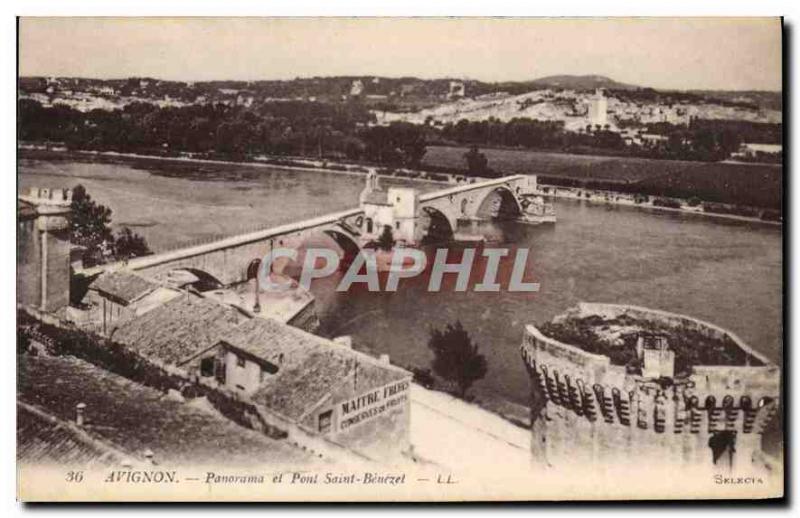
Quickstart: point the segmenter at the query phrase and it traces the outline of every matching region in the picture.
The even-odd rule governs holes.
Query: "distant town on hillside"
[[[624,84],[599,75],[560,75],[522,82],[489,83],[471,80],[400,78],[369,76],[316,77],[287,80],[184,82],[150,78],[96,79],[53,77],[22,77],[19,81],[19,140],[23,146],[233,161],[290,161],[305,160],[372,165],[416,171],[483,177],[536,172],[545,183],[686,198],[701,193],[704,200],[744,206],[781,209],[780,168],[763,168],[759,164],[782,165],[782,100],[780,92],[754,91],[667,91]],[[744,164],[710,176],[696,168],[686,169],[691,162]],[[581,156],[605,157],[604,161],[580,168]],[[556,167],[542,152],[558,155],[566,167]],[[625,161],[642,159],[660,161],[643,168]],[[644,186],[642,176],[646,172],[656,183]]]
[[[603,76],[552,76],[525,82],[489,83],[468,80],[367,77],[318,77],[279,81],[217,81],[192,83],[143,78],[113,80],[30,77],[20,79],[21,140],[76,141],[82,145],[117,149],[158,147],[181,151],[206,151],[329,156],[333,158],[363,158],[413,165],[420,153],[408,150],[408,140],[489,146],[533,148],[584,153],[615,154],[714,161],[733,158],[751,161],[780,162],[782,103],[780,92],[661,91],[620,83]],[[163,119],[153,131],[118,131],[130,122],[116,121],[103,112],[148,115],[147,120]],[[386,139],[368,127],[388,127],[405,121],[428,129],[423,135],[408,129],[392,132],[389,137],[400,144],[375,150],[371,141]],[[36,111],[56,107],[66,110],[51,114],[66,124],[51,125],[52,118]],[[40,128],[36,119],[48,121]],[[78,119],[85,119],[82,124],[70,125]],[[155,110],[168,110],[161,116]]]

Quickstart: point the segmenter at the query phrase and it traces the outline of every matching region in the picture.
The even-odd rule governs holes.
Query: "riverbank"
[[[307,159],[298,157],[285,158],[262,155],[256,156],[249,161],[233,161],[185,156],[164,156],[108,151],[76,150],[32,144],[20,144],[17,151],[24,152],[25,158],[38,158],[45,159],[54,155],[65,157],[83,156],[90,158],[98,157],[105,159],[159,161],[213,165],[229,165],[270,168],[293,171],[316,172],[354,176],[363,176],[371,169],[377,170],[378,176],[385,179],[402,180],[442,185],[457,185],[488,180],[482,177],[470,177],[448,173],[437,173],[405,168],[372,167],[336,161]],[[763,214],[770,212],[762,209],[725,204],[699,201],[694,206],[689,199],[646,196],[615,191],[540,184],[536,193],[545,197],[579,200],[597,204],[631,206],[670,212],[692,214],[737,221],[762,223],[774,226],[782,226],[782,220],[764,219]],[[750,216],[732,213],[744,211],[758,213],[762,216]],[[713,206],[717,210],[709,210]]]
[[[79,157],[125,160],[163,161],[179,163],[193,163],[197,164],[258,167],[296,171],[317,172],[355,176],[364,176],[372,169],[376,170],[379,177],[390,179],[398,179],[445,185],[456,185],[466,182],[472,183],[484,180],[484,178],[469,178],[459,175],[446,175],[439,173],[431,173],[402,168],[389,168],[382,166],[371,167],[327,160],[314,160],[295,157],[291,158],[273,157],[258,155],[247,161],[241,161],[201,158],[192,156],[164,156],[110,151],[72,150],[62,147],[52,147],[29,144],[20,144],[17,151],[25,154],[17,158],[46,159],[56,156],[67,158]]]
[[[758,223],[774,226],[782,226],[782,221],[775,221],[763,218],[716,212],[711,212],[705,209],[702,202],[691,207],[689,200],[674,198],[659,197],[655,198],[638,196],[614,191],[597,190],[581,188],[574,188],[539,184],[537,188],[537,194],[546,197],[582,201],[602,205],[617,205],[696,215],[747,222]],[[678,206],[669,206],[659,205],[658,201]],[[736,206],[723,206],[729,210],[736,210]]]
[[[558,186],[622,192],[656,197],[697,198],[703,201],[742,207],[760,207],[780,212],[782,204],[784,171],[780,164],[716,162],[561,154],[530,150],[507,150],[486,148],[481,150],[487,159],[489,168],[503,175],[520,174],[537,175],[540,183]],[[428,146],[421,167],[457,173],[465,167],[464,155],[470,148],[463,147]]]

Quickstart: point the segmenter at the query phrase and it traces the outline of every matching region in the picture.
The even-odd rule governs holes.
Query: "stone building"
[[[201,369],[205,373],[210,371],[209,377],[214,376],[214,361],[220,337],[248,318],[233,307],[185,291],[179,296],[142,314],[124,321],[109,333],[111,340],[125,346],[146,358],[181,369],[189,376],[201,375]]]
[[[268,414],[273,414],[288,424],[374,458],[383,458],[402,453],[409,448],[410,394],[411,374],[389,363],[351,349],[346,346],[268,319],[252,319],[234,328],[220,339],[218,356],[224,364],[224,385],[242,394]]]
[[[144,313],[155,307],[181,295],[178,290],[163,287],[131,271],[119,270],[104,273],[92,281],[82,301],[82,309],[69,307],[69,318],[78,325],[96,330],[105,336],[125,320]]]
[[[356,451],[371,458],[386,458],[402,454],[409,449],[410,403],[409,392],[412,375],[407,371],[343,345],[269,318],[251,318],[231,306],[191,293],[185,294],[123,322],[110,333],[110,338],[144,357],[181,372],[187,380],[225,389],[243,401],[253,404],[270,427],[300,441],[311,441],[314,451],[323,451],[329,448]]]
[[[70,302],[70,255],[71,251],[69,219],[72,193],[67,189],[32,188],[18,194],[17,220],[17,303],[42,311],[55,313],[64,311]]]
[[[762,433],[777,411],[780,391],[780,369],[729,332],[708,323],[680,315],[631,306],[582,303],[540,327],[527,326],[521,350],[532,384],[532,453],[534,462],[552,467],[587,466],[653,465],[719,471],[753,471],[771,464],[762,449]]]
[[[447,97],[449,99],[460,99],[466,96],[466,90],[464,82],[459,81],[450,81],[449,86]]]
[[[383,191],[380,187],[376,171],[371,171],[367,174],[365,187],[360,195],[359,202],[361,208],[364,212],[364,221],[361,226],[363,239],[368,241],[377,239],[383,232],[385,227],[391,228],[394,239],[403,244],[414,244],[417,240],[417,219],[418,199],[416,189],[393,187]]]
[[[594,126],[598,126],[602,127],[608,124],[608,100],[605,96],[602,90],[598,89],[593,97],[589,100],[588,109],[588,123]]]
[[[357,79],[352,81],[349,95],[352,97],[360,97],[364,92],[365,87],[362,80]]]

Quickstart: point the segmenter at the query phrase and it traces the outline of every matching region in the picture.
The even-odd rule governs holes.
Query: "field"
[[[782,166],[776,165],[695,162],[626,157],[615,157],[567,154],[521,150],[481,149],[488,159],[490,168],[504,174],[536,174],[540,176],[542,183],[581,184],[591,188],[608,189],[647,194],[685,198],[696,196],[703,200],[742,205],[780,209],[782,196]],[[429,146],[423,161],[424,165],[464,169],[466,163],[463,157],[467,147]]]

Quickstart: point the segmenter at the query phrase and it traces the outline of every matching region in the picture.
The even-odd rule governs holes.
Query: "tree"
[[[111,259],[126,259],[152,253],[143,237],[133,232],[127,227],[122,229],[115,238],[110,227],[112,210],[102,205],[96,203],[86,191],[85,187],[79,184],[73,190],[71,206],[71,221],[70,234],[71,242],[85,248],[84,257],[84,262],[87,266],[91,266],[104,263]]]
[[[127,259],[135,257],[143,256],[152,254],[144,238],[131,230],[130,228],[124,227],[117,235],[115,245],[115,255],[117,259]]]
[[[481,176],[488,173],[488,160],[484,154],[480,152],[478,146],[472,146],[468,152],[464,156],[467,163],[467,167],[468,171],[471,176]]]
[[[455,324],[449,324],[441,331],[437,329],[432,330],[428,345],[434,354],[432,369],[437,375],[446,380],[456,384],[459,397],[465,398],[468,390],[474,382],[484,377],[488,369],[485,357],[478,352],[478,345],[473,342],[466,330],[464,330],[460,321],[456,321]]]
[[[379,249],[386,251],[390,251],[394,246],[396,242],[394,238],[392,229],[389,225],[385,225],[381,234],[378,238],[376,242]]]
[[[114,237],[110,228],[112,210],[102,205],[98,205],[91,197],[80,183],[73,190],[71,205],[71,220],[70,237],[73,244],[85,247],[84,260],[89,266],[105,262],[113,246]]]
[[[422,126],[404,122],[395,122],[387,126],[373,126],[364,131],[360,135],[364,142],[366,158],[375,162],[398,165],[418,166],[425,154],[427,148],[425,131]]]

